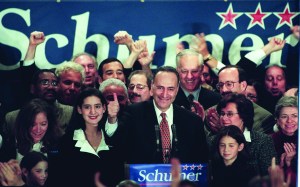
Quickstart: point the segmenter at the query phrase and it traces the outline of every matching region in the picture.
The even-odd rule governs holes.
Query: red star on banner
[[[183,166],[183,170],[187,170],[188,168],[187,164]]]
[[[232,9],[232,4],[230,3],[229,7],[228,7],[226,12],[217,12],[216,14],[220,17],[222,18],[222,23],[220,25],[219,30],[220,30],[226,26],[229,25],[233,27],[235,29],[237,29],[235,20],[243,14],[243,13],[234,12],[233,7]]]
[[[196,166],[194,164],[189,167],[191,168],[189,169],[194,170]]]
[[[202,170],[203,166],[201,164],[197,166],[198,171],[199,170]]]
[[[265,19],[273,13],[269,12],[262,12],[260,3],[259,3],[256,8],[255,12],[244,13],[251,19],[251,20],[248,26],[247,30],[251,29],[253,26],[257,25],[264,29],[265,29],[264,19]]]
[[[299,12],[290,12],[290,10],[289,3],[287,3],[285,8],[283,12],[274,12],[273,14],[280,19],[279,20],[279,21],[276,27],[276,30],[284,25],[289,25],[287,26],[291,27],[293,26],[292,19],[296,17],[298,14],[299,16]]]

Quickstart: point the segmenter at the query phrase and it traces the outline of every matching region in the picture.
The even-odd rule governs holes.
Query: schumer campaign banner
[[[126,47],[116,45],[113,41],[114,34],[120,30],[125,30],[132,35],[135,40],[142,39],[147,40],[149,52],[156,51],[155,57],[152,65],[152,69],[165,65],[175,66],[176,46],[179,41],[186,42],[188,48],[194,34],[204,32],[211,52],[217,59],[227,64],[236,64],[241,56],[250,51],[261,48],[273,37],[278,37],[287,41],[286,47],[281,51],[274,53],[263,62],[266,66],[272,64],[285,65],[287,60],[293,59],[294,54],[298,53],[298,41],[293,41],[289,27],[299,24],[299,0],[242,1],[168,0],[104,1],[104,0],[76,1],[67,0],[45,1],[8,0],[0,2],[0,70],[7,71],[19,68],[19,61],[24,59],[28,45],[30,33],[34,31],[43,31],[46,36],[46,41],[38,47],[36,54],[36,65],[40,68],[54,68],[59,64],[70,59],[74,54],[85,51],[95,55],[99,64],[105,58],[113,56],[124,62],[129,53]]]
[[[169,164],[131,164],[127,166],[129,171],[128,177],[129,176],[128,178],[137,182],[142,186],[149,187],[149,186],[162,187],[170,186],[172,180],[171,171],[171,165]],[[182,180],[186,179],[194,182],[198,185],[196,186],[207,187],[208,185],[208,173],[207,164],[181,164],[181,178]]]

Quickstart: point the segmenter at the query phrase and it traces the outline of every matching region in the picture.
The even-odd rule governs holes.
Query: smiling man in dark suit
[[[176,64],[180,79],[180,85],[179,90],[174,103],[185,108],[185,109],[194,111],[190,109],[193,107],[193,103],[197,102],[203,106],[204,110],[208,109],[208,108],[217,104],[222,97],[217,93],[207,89],[201,86],[201,77],[203,65],[203,59],[202,55],[195,51],[190,49],[186,49],[177,54],[176,59]]]
[[[171,157],[175,157],[179,158],[181,162],[185,163],[198,162],[208,162],[208,150],[201,118],[191,112],[173,104],[179,88],[179,75],[175,68],[165,66],[158,69],[151,87],[151,95],[153,96],[153,100],[142,102],[128,106],[122,117],[119,121],[119,125],[113,137],[121,137],[123,148],[127,163],[169,163]]]

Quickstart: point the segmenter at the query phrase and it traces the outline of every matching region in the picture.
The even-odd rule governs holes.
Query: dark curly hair
[[[236,104],[239,115],[243,122],[244,127],[247,127],[248,130],[251,131],[253,126],[254,120],[254,110],[253,103],[242,94],[232,93],[229,94],[224,96],[221,100],[217,106],[217,111],[220,116],[220,114],[222,109],[226,107],[228,103],[232,103]]]

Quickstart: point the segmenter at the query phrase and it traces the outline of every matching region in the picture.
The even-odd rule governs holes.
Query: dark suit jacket
[[[157,145],[157,133],[160,137],[160,132],[155,130],[155,125],[158,125],[158,123],[154,107],[153,100],[133,104],[128,107],[119,121],[119,126],[114,136],[121,144],[123,148],[123,152],[126,156],[125,160],[129,163],[162,163],[161,140]],[[176,144],[174,138],[174,132],[173,135],[171,157],[175,157],[179,158],[181,162],[185,163],[198,162],[208,162],[208,148],[205,137],[202,120],[196,115],[178,106],[174,105],[173,124],[176,124],[176,132],[178,141]]]
[[[204,110],[208,109],[210,107],[215,105],[219,102],[221,98],[220,94],[202,87],[201,88],[199,95],[199,100],[198,98],[199,103],[203,106]],[[174,103],[175,104],[179,106],[183,106],[185,109],[190,110],[190,105],[188,99],[185,95],[181,87],[180,87],[175,100]]]

